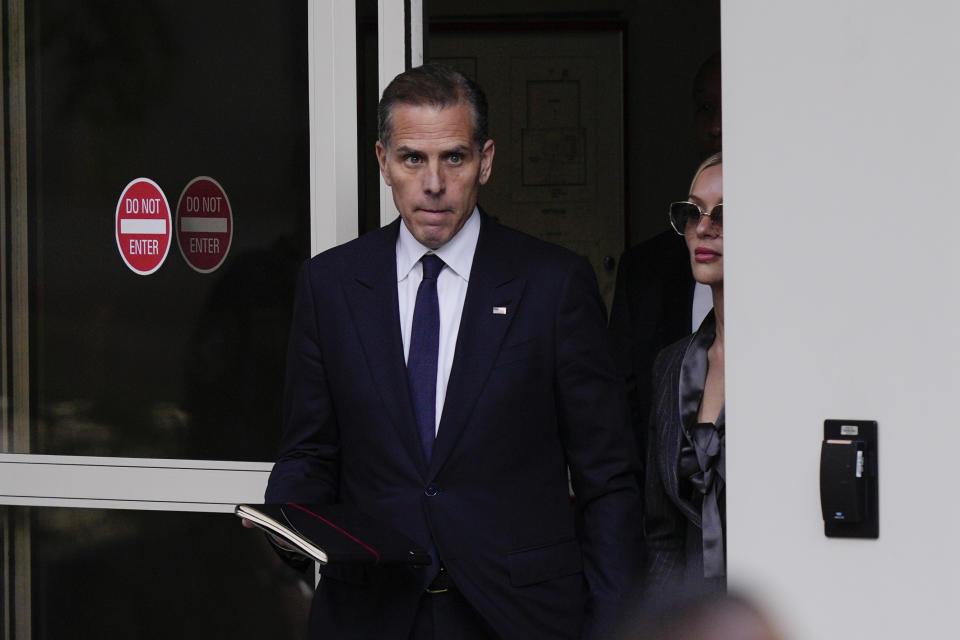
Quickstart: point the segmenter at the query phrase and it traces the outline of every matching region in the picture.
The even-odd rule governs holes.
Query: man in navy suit
[[[377,155],[384,180],[392,189],[400,220],[317,256],[304,265],[298,286],[288,357],[283,440],[267,491],[267,502],[347,503],[395,528],[429,550],[435,562],[429,568],[379,568],[361,571],[327,569],[313,599],[310,638],[599,638],[617,612],[641,561],[640,503],[628,433],[628,408],[605,339],[605,312],[590,265],[584,258],[502,226],[476,208],[479,189],[490,178],[495,148],[487,133],[487,101],[477,84],[444,67],[429,65],[401,73],[385,90],[379,106]],[[567,470],[587,526],[575,530]]]

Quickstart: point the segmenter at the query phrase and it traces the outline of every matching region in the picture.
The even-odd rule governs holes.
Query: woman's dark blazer
[[[663,349],[655,360],[653,371],[653,393],[649,425],[645,491],[645,530],[649,562],[646,575],[647,590],[682,589],[686,592],[716,589],[721,585],[714,579],[703,579],[702,537],[694,534],[701,529],[701,508],[679,493],[678,467],[683,434],[679,397],[680,371],[684,356],[696,334],[692,334]]]

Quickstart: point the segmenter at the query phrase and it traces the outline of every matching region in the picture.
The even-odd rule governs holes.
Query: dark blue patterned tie
[[[437,292],[437,277],[445,264],[437,255],[429,254],[421,258],[423,277],[418,289],[412,323],[407,365],[408,376],[414,410],[426,459],[429,462],[435,437],[436,421],[436,391],[440,325],[439,304]]]

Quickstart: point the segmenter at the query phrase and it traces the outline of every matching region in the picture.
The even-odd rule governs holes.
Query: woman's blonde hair
[[[691,182],[688,194],[692,193],[693,186],[700,175],[703,171],[710,167],[722,164],[722,152],[717,152],[704,160],[699,166]]]

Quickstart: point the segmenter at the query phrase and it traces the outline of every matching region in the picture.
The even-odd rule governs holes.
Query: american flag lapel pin
[[[507,313],[507,307],[505,306],[493,306],[492,311],[493,315],[506,315]]]

